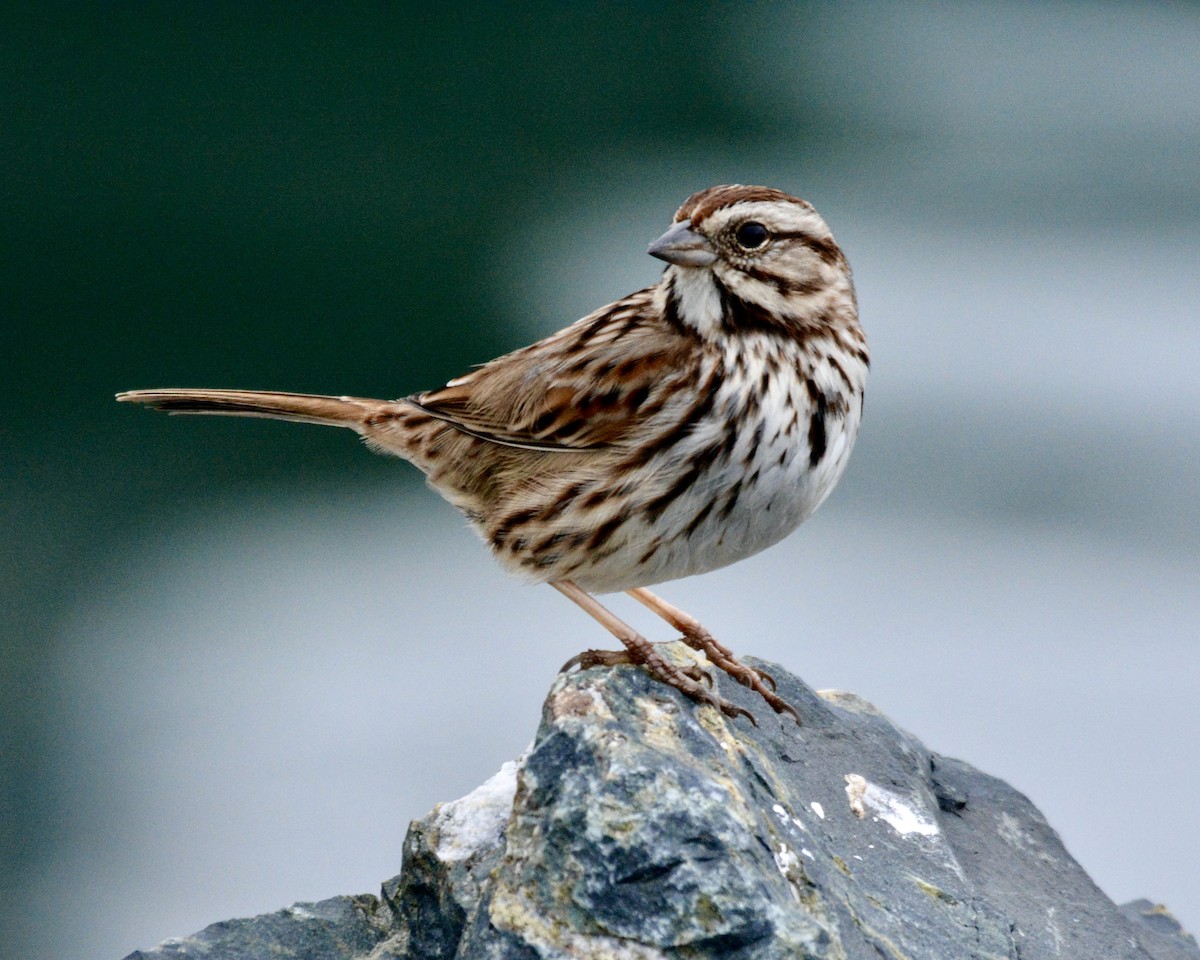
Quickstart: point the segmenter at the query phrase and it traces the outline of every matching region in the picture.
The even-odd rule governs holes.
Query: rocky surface
[[[541,725],[529,752],[465,798],[442,806],[409,827],[401,874],[384,885],[380,896],[339,897],[247,920],[225,922],[128,958],[203,957],[213,960],[296,957],[308,960],[452,960],[772,958],[1091,960],[1200,960],[1200,950],[1163,909],[1143,900],[1119,908],[1094,885],[1031,802],[1010,787],[962,762],[933,754],[862,700],[847,694],[819,695],[770,663],[782,695],[802,714],[803,726],[772,714],[755,696],[725,680],[721,693],[756,713],[759,726],[696,705],[633,668],[598,669],[559,678],[546,701]],[[671,645],[672,656],[690,657],[683,645]]]

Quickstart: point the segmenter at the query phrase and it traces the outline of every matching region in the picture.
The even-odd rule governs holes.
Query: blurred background
[[[115,390],[161,386],[230,386],[394,397],[437,384],[655,280],[661,266],[643,253],[689,192],[720,182],[768,183],[808,198],[824,214],[854,265],[874,362],[864,431],[844,482],[818,516],[784,544],[740,565],[662,590],[737,650],[779,661],[817,686],[855,690],[938,751],[961,757],[1028,793],[1109,896],[1163,900],[1193,932],[1200,927],[1200,642],[1200,221],[1200,10],[1192,5],[950,3],[505,6],[156,4],[6,5],[0,15],[1,105],[0,340],[8,413],[3,417],[0,696],[0,922],[11,957],[115,958],[220,920],[341,893],[370,892],[399,869],[406,822],[471,789],[528,744],[557,666],[604,636],[553,591],[508,581],[457,516],[404,464],[367,454],[349,434],[287,424],[164,417],[112,403]],[[619,599],[613,606],[658,640],[663,627]]]

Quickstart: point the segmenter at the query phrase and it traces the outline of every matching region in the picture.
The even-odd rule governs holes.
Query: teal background
[[[159,417],[112,403],[116,390],[181,384],[396,396],[433,385],[656,279],[658,266],[642,253],[689,192],[719,182],[764,182],[808,197],[828,219],[854,264],[875,361],[865,433],[842,488],[814,525],[756,566],[673,588],[735,648],[778,658],[819,686],[842,685],[872,698],[930,744],[1011,778],[1039,803],[1108,893],[1164,899],[1193,929],[1200,924],[1199,833],[1186,799],[1197,785],[1200,335],[1196,321],[1200,191],[1200,16],[1191,5],[849,4],[365,5],[103,3],[0,10],[0,237],[0,360],[4,372],[0,798],[4,947],[12,956],[115,957],[221,918],[372,886],[397,867],[405,821],[470,788],[523,748],[556,665],[597,636],[553,597],[507,582],[409,468],[363,453],[336,431]],[[287,739],[268,739],[229,769],[234,746],[299,725],[314,749],[280,769]],[[368,729],[381,779],[359,783],[337,760]],[[356,555],[390,571],[366,592]],[[288,860],[289,837],[322,838],[300,860]],[[419,707],[399,685],[414,678],[432,699]],[[343,688],[336,670],[370,663]],[[240,793],[264,806],[242,819]],[[158,794],[169,769],[181,792]]]

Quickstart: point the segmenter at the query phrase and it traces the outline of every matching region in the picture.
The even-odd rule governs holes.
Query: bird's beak
[[[703,267],[711,265],[718,257],[706,238],[690,229],[690,220],[685,219],[675,224],[648,247],[648,253],[652,256],[676,265],[691,267]]]

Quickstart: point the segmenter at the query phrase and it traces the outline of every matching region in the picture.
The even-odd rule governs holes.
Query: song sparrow
[[[435,490],[464,512],[504,567],[534,582],[548,582],[594,617],[625,645],[624,652],[586,651],[562,669],[632,661],[696,700],[712,703],[730,716],[751,714],[712,693],[711,678],[696,667],[680,669],[592,597],[593,592],[626,591],[678,629],[686,642],[735,679],[757,691],[777,712],[797,713],[775,693],[771,677],[741,663],[694,619],[649,592],[645,586],[723,567],[776,543],[814,512],[841,476],[859,428],[868,358],[848,264],[824,220],[804,200],[764,187],[729,185],[697,192],[678,209],[672,226],[647,251],[668,263],[660,282],[609,305],[539,342],[499,358],[437,389],[394,401],[237,390],[169,389],[127,392],[117,397],[174,413],[267,417],[352,428],[374,449],[406,459],[422,470]]]

